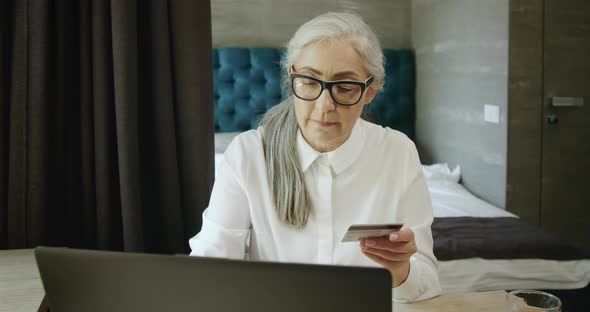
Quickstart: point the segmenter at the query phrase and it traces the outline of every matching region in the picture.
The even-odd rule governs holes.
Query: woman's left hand
[[[399,286],[407,279],[410,269],[410,258],[417,250],[413,231],[410,228],[404,227],[398,231],[394,232],[387,237],[376,237],[363,240],[360,244],[362,252],[370,259],[384,267],[391,273],[393,281],[393,287]]]

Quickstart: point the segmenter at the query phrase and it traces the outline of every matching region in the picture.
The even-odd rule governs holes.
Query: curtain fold
[[[0,248],[22,248],[47,245],[97,249],[168,253],[188,252],[187,240],[200,230],[202,212],[208,202],[213,180],[213,130],[210,1],[64,0],[13,0],[0,3],[0,102]]]
[[[8,140],[7,133],[8,135],[9,94],[7,88],[10,79],[8,63],[12,54],[9,49],[11,40],[12,28],[13,21],[9,13],[13,12],[12,2],[4,1],[0,1],[0,248],[5,248],[8,240],[7,212],[6,205],[8,201],[7,194],[7,188],[8,162],[7,158],[8,154]]]

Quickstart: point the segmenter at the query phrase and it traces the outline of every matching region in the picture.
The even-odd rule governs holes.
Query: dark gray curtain
[[[213,130],[210,1],[138,0],[2,0],[0,4],[0,249],[23,248],[45,245],[98,249],[169,253],[188,252],[187,239],[200,230],[202,211],[208,202],[213,180]]]

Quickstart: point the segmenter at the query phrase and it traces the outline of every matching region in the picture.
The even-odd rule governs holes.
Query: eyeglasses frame
[[[291,87],[293,94],[298,98],[307,101],[313,101],[320,97],[324,90],[327,88],[333,101],[339,105],[348,106],[352,106],[357,104],[362,99],[364,92],[374,81],[374,77],[372,75],[364,82],[348,80],[326,81],[310,76],[302,74],[294,73],[290,73],[290,77]],[[358,100],[354,103],[350,104],[344,104],[337,101],[333,95],[332,88],[334,85],[338,85],[340,84],[351,84],[356,85],[361,87],[361,93]],[[312,80],[319,83],[321,86],[321,90],[316,98],[310,99],[305,99],[296,94],[294,86],[294,80],[297,78],[303,78]]]

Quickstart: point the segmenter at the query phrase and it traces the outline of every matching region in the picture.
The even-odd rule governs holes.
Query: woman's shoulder
[[[416,147],[413,141],[402,132],[387,127],[383,127],[369,122],[365,122],[366,140],[368,149],[371,151],[370,155],[372,163],[379,163],[381,167],[386,166],[395,167],[394,172],[408,172],[407,176],[414,176],[416,171],[420,169],[420,161]]]
[[[261,127],[256,129],[252,129],[241,133],[234,137],[234,138],[225,151],[226,157],[236,154],[250,154],[256,151],[261,150],[262,146],[262,140]]]
[[[363,125],[365,129],[366,136],[365,137],[367,142],[372,146],[376,148],[383,149],[387,150],[394,149],[398,151],[401,149],[411,150],[416,148],[413,141],[409,138],[403,132],[393,129],[372,123],[368,121],[363,120]]]
[[[239,144],[246,145],[257,144],[261,144],[262,140],[261,127],[258,128],[245,131],[236,136],[235,141]]]
[[[227,166],[239,177],[243,180],[248,174],[248,172],[264,166],[264,154],[262,146],[262,137],[259,129],[253,129],[241,133],[234,137],[223,154],[223,164]]]

